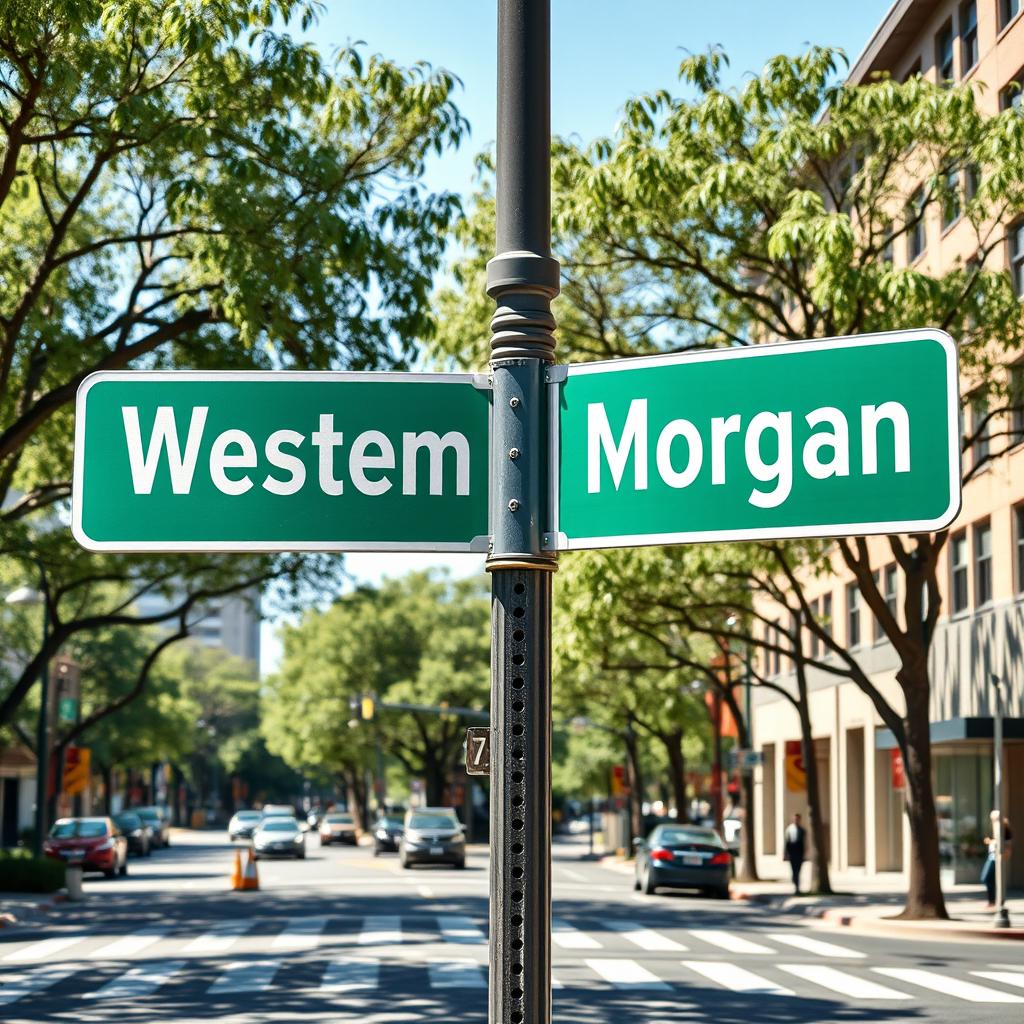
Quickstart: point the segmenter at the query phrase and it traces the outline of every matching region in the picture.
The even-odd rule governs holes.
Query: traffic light
[[[363,695],[361,699],[360,709],[361,713],[361,718],[365,721],[369,721],[373,719],[375,710],[375,701],[373,695]]]

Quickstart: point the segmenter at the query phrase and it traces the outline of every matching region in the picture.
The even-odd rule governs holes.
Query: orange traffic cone
[[[259,884],[257,868],[253,850],[250,848],[248,852],[243,874],[241,888],[244,890],[259,890]]]
[[[243,873],[240,852],[236,847],[233,868],[231,875],[231,890],[236,891],[243,889]]]

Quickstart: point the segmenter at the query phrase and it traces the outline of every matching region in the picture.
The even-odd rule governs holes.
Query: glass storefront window
[[[935,756],[935,789],[939,827],[940,855],[942,867],[947,874],[947,881],[964,882],[977,881],[987,852],[983,841],[988,832],[989,815],[992,805],[992,763],[990,754],[972,752],[951,752],[947,750]]]

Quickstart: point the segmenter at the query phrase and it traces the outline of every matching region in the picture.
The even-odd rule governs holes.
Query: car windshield
[[[254,811],[238,811],[235,816],[240,820],[249,821],[259,820],[261,816],[260,812]]]
[[[115,816],[113,819],[120,829],[137,829],[142,825],[142,821],[138,814],[132,813],[126,813]]]
[[[153,808],[141,808],[134,811],[141,818],[148,820],[159,820],[160,816],[158,811]]]
[[[663,829],[654,833],[652,839],[653,843],[669,846],[696,843],[717,846],[722,846],[721,840],[713,830],[707,829]]]
[[[100,819],[75,819],[57,822],[50,833],[52,838],[94,838],[101,837],[107,834],[107,825],[105,821]]]
[[[410,819],[409,828],[433,828],[437,829],[444,828],[453,828],[457,827],[457,823],[454,817],[441,814],[424,814],[420,815],[415,815]]]
[[[273,819],[265,822],[262,827],[262,831],[279,831],[283,832],[292,831],[296,831],[298,827],[296,821],[283,818]]]
[[[352,824],[353,820],[352,816],[348,814],[329,814],[325,820],[330,824]]]
[[[401,828],[403,824],[402,819],[397,817],[383,817],[378,822],[378,827],[393,829],[396,828]]]

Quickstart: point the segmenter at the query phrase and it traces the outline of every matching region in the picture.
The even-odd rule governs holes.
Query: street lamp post
[[[1003,707],[1002,682],[998,676],[993,673],[990,678],[995,689],[993,762],[993,800],[994,806],[991,812],[992,832],[992,840],[995,862],[995,911],[994,926],[998,928],[1010,928],[1010,921],[1005,902],[1005,876],[1003,860],[1003,812],[1002,789],[1003,741]]]
[[[40,705],[37,724],[36,749],[37,765],[35,822],[32,851],[35,857],[42,856],[42,846],[46,823],[46,804],[48,789],[49,748],[48,725],[49,679],[49,658],[44,656],[49,640],[49,610],[45,595],[45,580],[40,566],[40,589],[24,586],[18,588],[7,596],[6,603],[12,605],[42,605],[43,616],[42,647],[44,655],[40,673]]]

